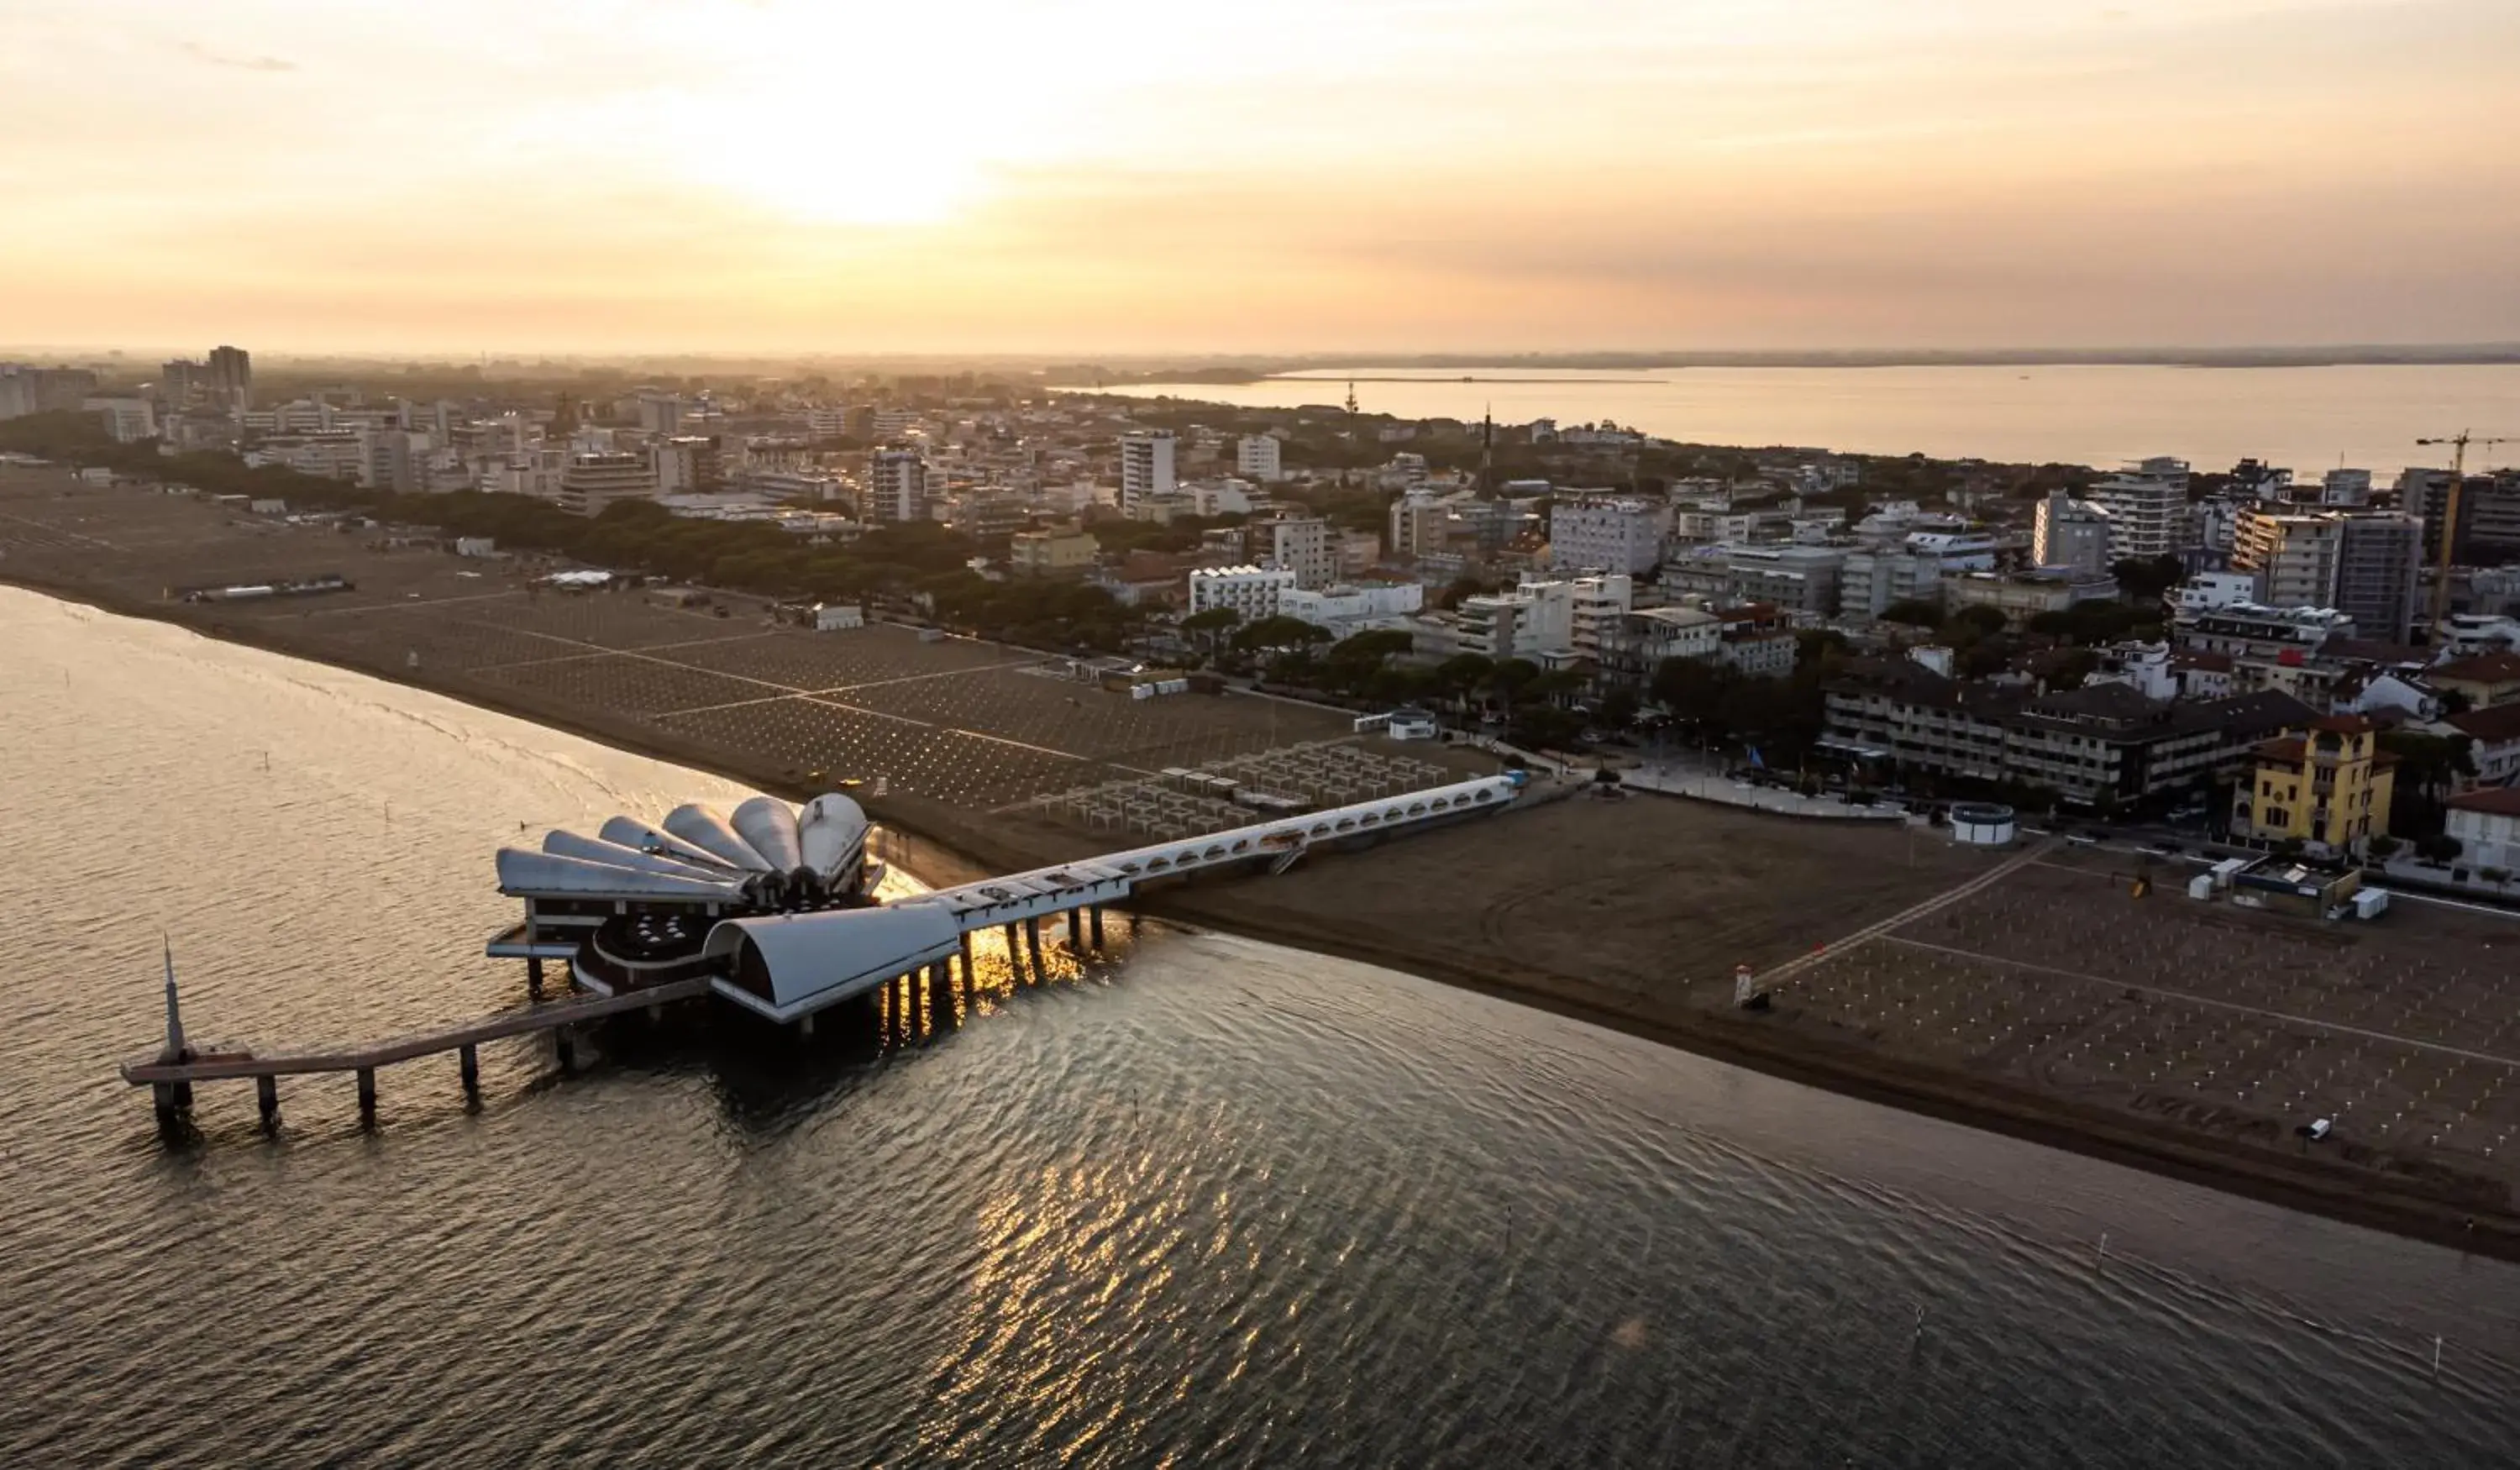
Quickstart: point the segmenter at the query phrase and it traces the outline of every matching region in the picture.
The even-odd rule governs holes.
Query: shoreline
[[[1763,1074],[2472,1254],[2520,1262],[2520,1215],[2465,1206],[2407,1188],[2351,1165],[2271,1152],[1947,1069],[1914,1064],[1725,1012],[1640,1004],[1637,998],[1560,976],[1502,965],[1472,968],[1406,952],[1351,923],[1307,916],[1303,922],[1232,900],[1214,885],[1192,883],[1140,895],[1132,906],[1149,917],[1391,970],[1506,1000]],[[263,628],[223,622],[196,604],[152,601],[90,586],[53,583],[6,568],[0,583],[106,613],[165,623],[219,641],[374,677],[636,754],[678,764],[796,800],[812,796],[785,770],[748,762],[621,718],[608,718],[509,688],[490,688],[457,675],[383,666],[299,646]],[[927,880],[943,869],[972,874],[1073,858],[1040,831],[982,831],[970,815],[916,797],[863,798],[875,821],[908,839],[912,869]]]

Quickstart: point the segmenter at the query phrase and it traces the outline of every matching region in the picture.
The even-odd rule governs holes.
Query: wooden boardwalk
[[[348,1049],[259,1056],[248,1052],[204,1052],[183,1061],[170,1062],[155,1056],[121,1065],[123,1080],[138,1087],[328,1073],[372,1073],[376,1068],[431,1054],[468,1050],[485,1042],[567,1026],[670,1002],[707,996],[710,978],[701,976],[612,996],[571,999],[502,1013],[442,1030],[418,1034]]]

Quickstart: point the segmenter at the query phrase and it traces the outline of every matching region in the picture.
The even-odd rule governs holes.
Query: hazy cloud
[[[250,56],[233,56],[216,51],[198,42],[186,41],[179,44],[179,48],[185,55],[198,62],[223,67],[257,72],[292,72],[298,69],[296,63],[268,55]]]

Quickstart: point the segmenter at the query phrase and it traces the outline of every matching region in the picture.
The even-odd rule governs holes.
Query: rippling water
[[[2338,464],[2375,469],[2386,479],[2407,464],[2447,465],[2447,455],[2412,443],[2473,426],[2481,434],[2520,433],[2520,364],[2234,369],[2122,366],[1664,369],[1647,372],[1548,372],[1507,367],[1466,370],[1483,381],[1462,381],[1460,373],[1358,368],[1356,389],[1363,410],[1411,418],[1452,417],[1475,423],[1490,409],[1501,423],[1552,416],[1565,424],[1608,419],[1684,442],[1737,446],[1801,445],[1859,453],[2099,466],[2163,454],[2189,458],[2199,469],[2224,470],[2244,456],[2294,468],[2306,482]],[[1242,384],[1150,384],[1110,390],[1279,408],[1338,402],[1346,390],[1343,375],[1320,373]]]
[[[490,848],[527,826],[739,794],[729,784],[394,687],[0,590],[0,804],[10,826],[0,935],[15,962],[0,1008],[0,1464],[1012,1464],[2511,1465],[2520,1428],[2520,1271],[1821,1093],[1407,977],[1218,936],[1148,931],[1125,958],[1054,986],[984,997],[957,1029],[906,1043],[881,1016],[799,1049],[742,1029],[677,1046],[625,1029],[597,1063],[566,1079],[526,1040],[485,1049],[483,1106],[468,1113],[445,1057],[381,1073],[382,1127],[361,1132],[346,1080],[284,1084],[281,1138],[256,1135],[250,1087],[204,1085],[198,1145],[168,1149],[111,1062],[150,1045],[160,927],[173,934],[197,1036],[272,1044],[383,1034],[520,1001],[521,977],[477,956],[505,910],[489,888]]]

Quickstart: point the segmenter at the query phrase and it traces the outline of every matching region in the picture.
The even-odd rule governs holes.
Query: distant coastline
[[[1358,376],[1357,381],[1413,381],[1392,373],[1469,374],[1484,381],[1512,381],[1497,375],[1515,372],[1653,372],[1707,368],[2128,367],[2287,368],[2357,366],[2431,367],[2520,364],[2520,342],[2503,343],[2402,345],[2345,344],[2298,347],[2068,349],[1613,352],[1432,354],[1332,354],[1269,358],[1188,357],[1161,366],[1116,358],[1106,370],[1052,369],[1048,385],[1066,388],[1172,383],[1229,385],[1274,380],[1337,379],[1350,368],[1383,376]]]

